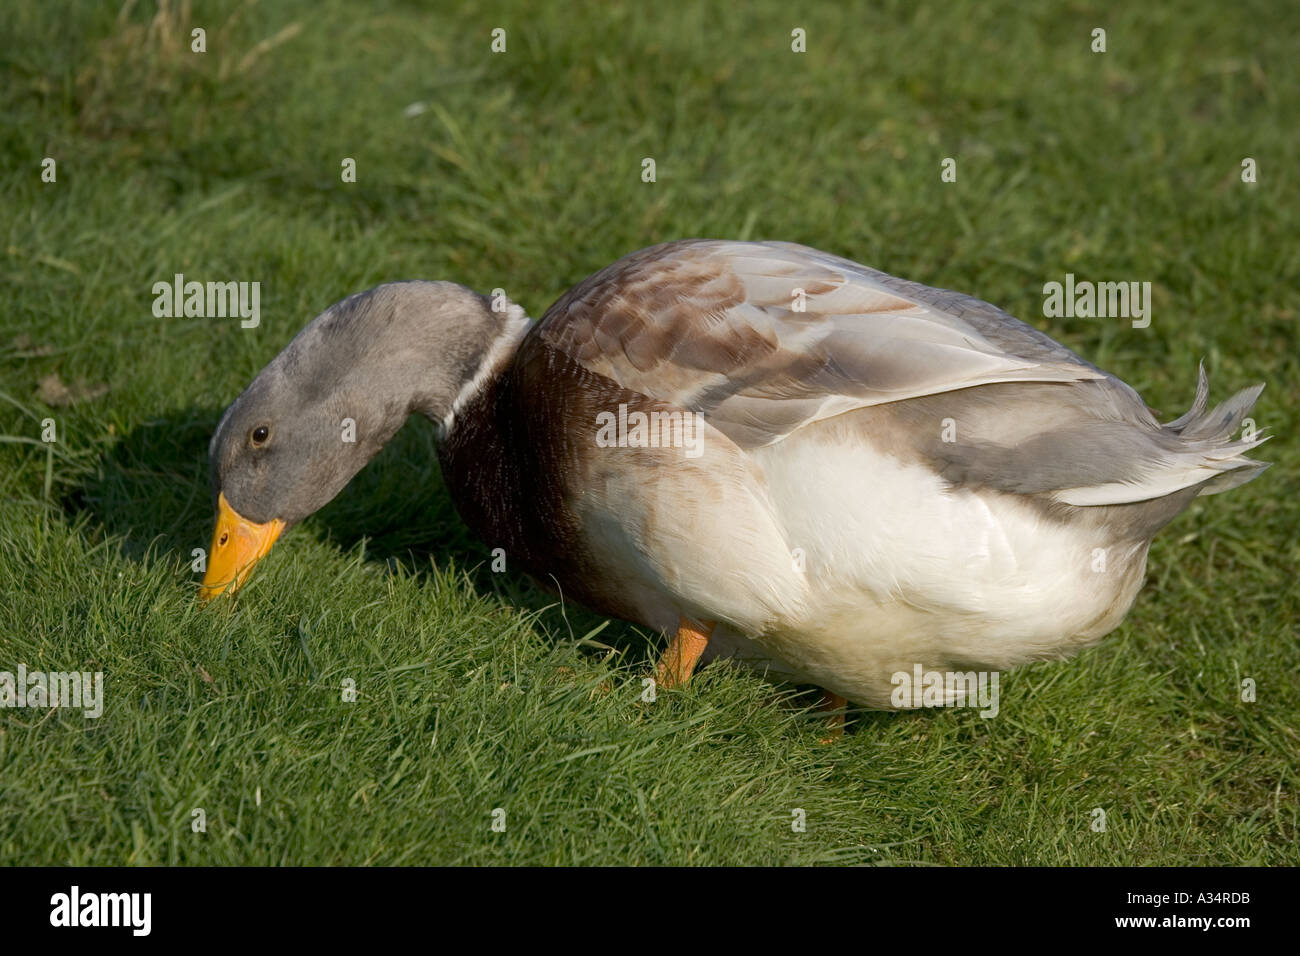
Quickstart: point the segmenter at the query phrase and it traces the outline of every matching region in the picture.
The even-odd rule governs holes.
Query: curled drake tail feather
[[[1054,497],[1065,503],[1080,506],[1113,505],[1154,499],[1192,488],[1200,495],[1220,493],[1248,482],[1268,467],[1268,463],[1248,458],[1244,455],[1272,437],[1252,430],[1249,435],[1234,440],[1233,436],[1242,425],[1264,388],[1262,383],[1243,389],[1212,409],[1208,409],[1209,382],[1203,364],[1199,367],[1197,391],[1192,407],[1182,416],[1164,425],[1152,437],[1143,453],[1133,458],[1130,477],[1124,480],[1058,491]]]

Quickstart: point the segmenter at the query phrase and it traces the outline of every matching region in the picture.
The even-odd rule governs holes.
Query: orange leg
[[[683,616],[679,620],[678,629],[657,665],[656,678],[659,685],[665,688],[674,688],[685,684],[689,681],[716,624],[707,622],[699,625]]]
[[[827,736],[820,739],[820,743],[827,744],[832,743],[843,736],[845,726],[847,701],[844,697],[823,689],[821,701],[818,706],[819,710],[830,714],[827,720]]]

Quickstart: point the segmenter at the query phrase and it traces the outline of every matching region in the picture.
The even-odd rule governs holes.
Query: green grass
[[[168,6],[25,2],[8,4],[1,38],[0,415],[0,441],[0,669],[103,670],[108,705],[98,721],[70,711],[0,711],[0,863],[1296,864],[1300,641],[1297,637],[1297,321],[1300,8],[1284,3],[1054,4],[894,3],[866,6],[591,4],[578,13],[521,4],[193,3]],[[929,284],[968,291],[1010,309],[1125,379],[1168,416],[1191,403],[1197,360],[1205,357],[1216,396],[1266,380],[1254,419],[1278,436],[1258,453],[1275,466],[1249,486],[1197,503],[1156,541],[1139,604],[1116,634],[1078,658],[1003,675],[1001,715],[984,721],[973,710],[858,716],[839,745],[821,746],[809,699],[725,665],[706,668],[688,690],[639,701],[658,638],[553,602],[517,575],[491,573],[486,547],[462,528],[441,488],[429,427],[413,422],[337,501],[278,545],[234,607],[196,608],[190,550],[209,544],[206,442],[223,408],[308,319],[342,296],[392,278],[444,278],[508,293],[536,316],[565,287],[628,251],[663,240],[696,235],[799,240]],[[1154,322],[1041,318],[1042,285],[1065,276],[1152,281]],[[151,285],[173,276],[261,281],[263,322],[153,318]],[[47,407],[38,383],[53,374],[82,395],[70,404]],[[208,53],[187,52],[191,27],[207,28]],[[508,29],[508,53],[489,54],[489,32]],[[807,29],[809,53],[790,53],[792,27]],[[342,157],[357,159],[359,182],[340,183]],[[1108,29],[1108,53],[1088,51],[1095,26]],[[1239,181],[1244,156],[1258,160],[1258,184]],[[940,183],[940,160],[957,158],[958,182]],[[58,445],[39,444],[43,418],[56,420]],[[57,184],[40,182],[42,157],[57,159]],[[640,181],[645,156],[657,159],[657,183]],[[1240,701],[1242,678],[1258,682],[1258,700]],[[791,830],[793,809],[807,811],[806,833]],[[1105,833],[1090,829],[1095,807],[1107,812]]]

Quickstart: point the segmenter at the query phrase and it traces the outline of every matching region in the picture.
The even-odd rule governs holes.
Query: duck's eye
[[[265,444],[269,437],[269,426],[262,425],[255,428],[251,434],[251,441],[254,446],[261,446]]]

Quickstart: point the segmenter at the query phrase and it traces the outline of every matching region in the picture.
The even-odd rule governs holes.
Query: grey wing
[[[909,282],[810,248],[790,243],[687,240],[652,247],[627,256],[575,287],[546,312],[534,333],[590,370],[651,398],[704,414],[711,425],[745,448],[773,444],[807,424],[859,408],[996,383],[1096,382],[1107,394],[1107,401],[1146,410],[1134,391],[1028,325],[978,299]]]

